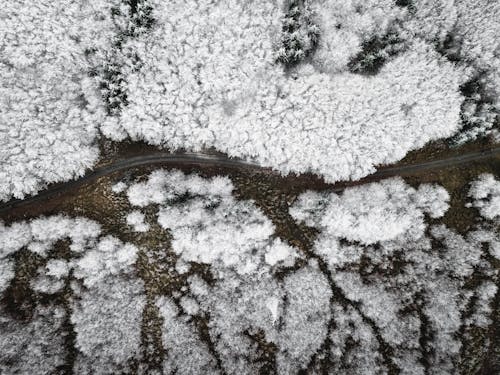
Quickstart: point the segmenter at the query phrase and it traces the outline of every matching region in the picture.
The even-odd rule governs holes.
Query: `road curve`
[[[86,185],[99,178],[117,172],[136,167],[157,164],[188,165],[193,165],[245,169],[261,171],[271,171],[272,169],[250,162],[225,156],[196,153],[181,153],[177,154],[156,152],[155,153],[136,156],[117,160],[108,165],[97,168],[79,179],[53,185],[34,196],[23,199],[11,200],[0,205],[0,213],[4,213],[14,208],[25,206],[48,199],[60,193]],[[391,177],[410,174],[423,171],[458,165],[489,158],[500,154],[500,146],[490,149],[458,155],[426,162],[392,167],[382,167],[375,173],[355,182],[332,184],[332,191],[340,192],[350,185],[356,185],[367,183]]]

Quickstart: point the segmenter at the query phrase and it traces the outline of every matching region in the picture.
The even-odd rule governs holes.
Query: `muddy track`
[[[11,200],[0,205],[0,214],[5,213],[14,208],[24,207],[28,208],[31,204],[38,203],[74,189],[87,185],[101,177],[132,168],[159,164],[172,167],[192,166],[226,168],[234,170],[243,169],[266,173],[276,173],[270,168],[258,166],[258,164],[238,159],[234,159],[223,155],[212,155],[200,153],[184,153],[174,154],[170,153],[154,152],[154,153],[135,156],[117,160],[108,165],[97,168],[79,179],[63,183],[52,185],[38,194],[22,200],[20,199]],[[445,168],[490,158],[500,154],[500,147],[497,147],[477,152],[471,152],[421,163],[379,168],[376,172],[357,181],[340,182],[330,185],[330,191],[339,192],[350,186],[354,186],[376,181],[395,176],[406,176],[429,170]]]

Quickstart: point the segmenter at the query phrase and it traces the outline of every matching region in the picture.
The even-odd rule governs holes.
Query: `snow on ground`
[[[19,198],[38,192],[47,183],[65,181],[84,174],[85,170],[93,165],[98,157],[98,149],[95,144],[99,125],[106,115],[102,100],[97,77],[90,77],[90,71],[103,64],[120,20],[119,11],[112,15],[112,8],[120,9],[121,1],[41,1],[13,0],[5,4],[0,12],[0,49],[2,57],[0,63],[0,200],[7,200],[13,196]]]

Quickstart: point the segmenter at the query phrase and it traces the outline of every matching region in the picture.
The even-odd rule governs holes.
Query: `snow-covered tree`
[[[458,87],[468,78],[463,70],[441,57],[430,44],[418,39],[407,42],[404,50],[387,60],[376,76],[368,77],[347,73],[343,70],[328,71],[319,68],[322,48],[321,44],[311,64],[300,64],[290,73],[275,61],[284,8],[277,3],[260,0],[243,3],[233,0],[210,3],[192,0],[187,2],[150,0],[154,21],[150,31],[128,41],[122,48],[135,52],[132,59],[124,59],[123,68],[128,103],[117,116],[110,117],[102,128],[105,135],[118,140],[126,136],[171,149],[199,150],[205,147],[213,147],[232,156],[251,159],[265,166],[270,166],[284,173],[309,171],[323,175],[329,181],[358,178],[372,172],[376,165],[398,161],[410,150],[421,147],[430,140],[451,136],[459,127],[459,115],[462,98]],[[346,5],[331,1],[310,5],[319,18],[335,16],[354,28],[352,32],[359,45],[376,35],[385,36],[394,20],[408,12],[388,1],[366,4],[353,1]],[[333,43],[325,49],[335,55],[337,49],[351,46],[349,42]],[[361,50],[357,47],[347,54],[345,65]],[[331,12],[321,11],[327,3]],[[381,6],[391,4],[389,13]],[[355,15],[356,22],[350,22],[351,14]],[[137,59],[142,63],[133,65]]]
[[[20,321],[2,311],[0,315],[0,373],[5,374],[54,373],[59,372],[65,362],[65,356],[66,352],[64,346],[65,342],[64,337],[61,333],[65,318],[65,312],[62,308],[52,305],[46,306],[38,306],[29,322]]]
[[[414,38],[421,38],[442,48],[454,27],[457,21],[456,0],[409,0],[410,6],[408,9],[408,16],[405,21],[400,30],[401,36],[406,39],[410,40]]]
[[[499,43],[498,36],[500,32],[500,3],[496,1],[481,0],[473,2],[465,0],[456,0],[457,16],[456,33],[459,40],[460,54],[464,59],[480,71],[486,71],[488,76],[487,83],[487,88],[491,96],[495,96],[495,104],[498,110],[500,105],[500,57],[498,53]]]
[[[190,321],[188,316],[179,315],[178,308],[170,298],[162,297],[156,302],[163,320],[162,336],[163,340],[163,345],[167,352],[167,358],[164,362],[163,371],[164,374],[176,373],[180,375],[199,374],[205,373],[216,374],[221,373],[217,368],[217,361],[204,342],[202,342],[197,334],[194,324]]]
[[[7,227],[0,220],[0,294],[6,289],[15,275],[14,272],[14,263],[13,254],[20,249],[28,244],[31,239],[30,227],[23,222],[13,224]]]
[[[0,65],[0,200],[6,200],[12,197],[21,198],[28,194],[34,194],[48,183],[64,181],[84,174],[85,170],[94,164],[98,156],[98,150],[95,144],[99,124],[103,122],[105,114],[99,90],[98,78],[90,76],[91,70],[106,59],[106,50],[111,47],[116,31],[124,21],[123,15],[128,11],[121,0],[88,2],[76,0],[42,1],[13,0],[5,4],[0,13],[0,49],[2,57]]]
[[[129,361],[140,357],[141,331],[140,327],[142,318],[142,313],[145,303],[143,284],[141,280],[116,277],[109,277],[100,283],[80,292],[72,308],[71,322],[75,325],[76,339],[75,345],[79,354],[76,360],[74,371],[78,373],[99,374],[106,374],[126,371],[129,367]]]
[[[409,187],[400,180],[391,180],[346,190],[342,195],[308,192],[300,197],[290,210],[292,216],[310,226],[316,227],[320,232],[312,251],[323,259],[330,271],[334,285],[350,303],[334,300],[333,312],[334,328],[331,333],[331,355],[334,371],[341,372],[348,369],[354,373],[381,373],[395,368],[402,373],[423,374],[430,369],[437,373],[453,373],[457,371],[463,345],[470,339],[468,331],[472,326],[485,328],[490,324],[491,304],[496,292],[495,284],[499,272],[482,256],[498,247],[498,238],[494,231],[481,228],[462,237],[442,225],[428,226],[423,216],[441,217],[446,212],[448,195],[442,188],[423,184],[418,190]],[[466,284],[479,278],[486,280],[476,291]]]
[[[252,336],[262,332],[267,341],[278,347],[276,361],[279,374],[296,373],[305,366],[327,337],[330,292],[328,282],[316,263],[312,262],[298,272],[286,277],[280,282],[273,277],[274,272],[285,267],[291,267],[300,256],[297,249],[274,237],[274,226],[251,201],[237,201],[231,196],[232,184],[227,178],[204,179],[195,175],[185,175],[180,172],[154,171],[146,181],[131,185],[127,191],[130,201],[143,207],[149,204],[158,205],[158,223],[172,233],[172,250],[178,256],[177,273],[187,273],[190,263],[207,264],[215,280],[210,286],[196,275],[189,276],[189,293],[184,292],[179,304],[188,315],[181,315],[179,309],[170,299],[162,298],[157,303],[164,319],[163,342],[168,354],[164,362],[164,371],[169,372],[175,369],[181,373],[191,373],[214,367],[214,357],[194,335],[191,317],[210,315],[209,332],[225,372],[250,374],[259,370],[259,357],[266,354],[253,343]]]
[[[382,241],[386,241],[404,237],[417,239],[423,236],[425,229],[425,213],[434,218],[442,217],[448,208],[448,193],[443,188],[429,185],[421,185],[418,190],[411,188],[399,179],[392,179],[369,185],[348,189],[340,196],[335,194],[325,195],[307,193],[301,196],[290,211],[295,218],[309,225],[322,228],[330,234],[335,237],[357,242],[368,245]],[[333,254],[337,251],[333,247],[328,250]]]
[[[67,323],[71,321],[75,334],[75,357],[74,371],[80,373],[105,374],[128,370],[129,360],[139,356],[142,313],[145,302],[143,282],[136,277],[134,265],[137,258],[138,249],[111,236],[100,237],[101,229],[99,224],[84,218],[73,218],[60,215],[38,218],[28,222],[13,223],[9,226],[0,225],[0,267],[2,271],[0,294],[4,291],[15,276],[12,255],[24,248],[42,258],[48,258],[53,247],[59,241],[68,240],[69,259],[51,258],[41,263],[36,276],[30,282],[31,292],[34,296],[35,306],[30,322],[18,322],[8,314],[4,305],[0,310],[0,325],[2,329],[0,336],[0,370],[4,373],[31,373],[39,371],[52,373],[66,365],[66,352],[72,349],[65,338],[69,335]],[[63,305],[46,306],[39,303],[39,296],[59,295],[66,288],[65,293],[70,293]]]
[[[399,29],[400,36],[407,40],[419,38],[434,44],[438,50],[450,59],[459,64],[466,65],[474,71],[472,79],[461,87],[466,99],[462,108],[462,117],[463,129],[452,141],[459,144],[491,134],[498,136],[498,120],[500,108],[500,63],[498,53],[499,44],[497,36],[500,32],[500,4],[495,1],[484,0],[473,2],[466,0],[412,0],[410,16],[406,18]]]
[[[0,80],[0,150],[0,200],[33,194],[49,183],[81,176],[98,158],[96,143],[98,131],[115,140],[142,140],[165,148],[196,150],[213,147],[232,156],[250,159],[283,172],[314,172],[331,181],[358,178],[372,172],[377,165],[398,161],[409,151],[422,147],[428,141],[451,136],[463,125],[463,132],[455,139],[461,142],[488,133],[498,138],[498,88],[500,80],[498,57],[499,3],[483,0],[473,3],[466,0],[416,0],[409,2],[390,0],[330,0],[250,1],[226,0],[215,2],[146,0],[126,2],[120,0],[89,2],[66,0],[57,2],[16,0],[2,8]],[[479,76],[481,81],[474,93],[467,93],[468,84]],[[295,64],[292,70],[284,68],[276,59]],[[358,76],[371,70],[372,76]]]
[[[477,180],[472,182],[469,192],[469,196],[474,200],[472,204],[475,207],[479,209],[480,213],[484,218],[492,220],[500,221],[500,181],[491,174],[481,174]]]
[[[283,219],[288,226],[295,220],[315,229],[311,245],[293,246],[274,232],[274,226],[253,201],[234,199],[232,181],[223,177],[206,178],[177,171],[157,170],[144,181],[128,183],[124,188],[132,206],[141,207],[142,213],[156,211],[160,228],[169,232],[170,245],[158,249],[169,258],[155,260],[167,277],[155,281],[137,272],[148,251],[109,235],[101,235],[101,226],[90,220],[59,215],[0,226],[0,266],[7,268],[2,299],[9,304],[0,306],[0,372],[67,371],[96,374],[129,372],[131,364],[142,372],[150,371],[142,356],[149,348],[140,345],[147,333],[140,328],[148,319],[161,346],[157,364],[167,373],[189,374],[202,372],[250,374],[273,371],[279,374],[316,373],[456,373],[476,341],[486,339],[495,322],[495,301],[498,295],[498,270],[494,263],[500,256],[500,234],[490,220],[478,221],[476,228],[463,236],[431,219],[443,217],[448,207],[448,193],[440,186],[425,184],[413,189],[398,178],[344,190],[343,194],[307,192],[299,196]],[[480,211],[495,199],[496,179],[486,174],[472,184],[470,194]],[[22,276],[30,280],[26,287],[32,294],[27,319],[19,321],[12,298],[11,278],[17,284]],[[27,276],[22,260],[27,255],[37,259],[37,268]],[[150,289],[152,280],[163,287]]]
[[[346,71],[350,62],[366,48],[369,44],[386,37],[394,23],[405,15],[406,11],[395,4],[393,0],[349,0],[340,2],[333,0],[321,0],[312,2],[311,6],[317,16],[319,27],[321,31],[319,39],[319,46],[313,57],[313,62],[322,72],[337,73]],[[378,49],[380,46],[372,46]]]
[[[185,175],[179,171],[158,170],[152,173],[146,181],[131,185],[126,192],[131,203],[143,207],[148,204],[159,204],[158,222],[163,229],[170,230],[173,236],[172,244],[173,250],[179,257],[179,261],[185,263],[193,262],[211,265],[214,268],[233,268],[241,275],[257,272],[260,263],[255,261],[256,252],[264,258],[268,266],[293,263],[297,255],[295,249],[273,238],[274,226],[251,201],[237,202],[231,194],[233,187],[229,178],[215,177],[207,180],[195,175]],[[179,197],[184,197],[181,203],[175,203]]]
[[[320,31],[319,26],[314,23],[314,14],[311,8],[309,0],[288,0],[286,5],[287,9],[284,17],[282,20],[282,33],[277,54],[277,60],[289,67],[293,66],[300,62],[314,52],[318,42]]]
[[[127,215],[126,220],[127,224],[133,227],[134,231],[139,232],[147,232],[151,226],[147,223],[145,223],[145,215],[139,211],[138,210],[134,210]]]

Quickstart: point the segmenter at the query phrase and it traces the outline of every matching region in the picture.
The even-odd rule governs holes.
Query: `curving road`
[[[31,205],[31,204],[46,200],[61,193],[86,185],[99,178],[117,172],[136,167],[157,164],[169,164],[174,166],[191,165],[257,170],[271,172],[272,168],[262,167],[255,163],[223,156],[198,153],[181,153],[177,154],[156,152],[155,153],[131,157],[115,161],[108,165],[97,168],[79,179],[63,183],[53,185],[36,195],[22,200],[16,199],[0,204],[0,213],[4,213],[14,208]],[[339,192],[352,185],[358,185],[396,176],[407,175],[423,171],[459,165],[489,158],[500,154],[500,146],[477,152],[472,152],[426,162],[392,167],[383,167],[373,174],[358,181],[340,183],[331,185],[331,191]]]

